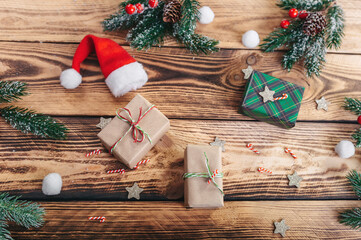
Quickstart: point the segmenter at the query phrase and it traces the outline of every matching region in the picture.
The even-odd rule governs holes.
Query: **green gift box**
[[[279,79],[258,71],[253,71],[249,78],[241,104],[240,111],[244,114],[252,118],[285,128],[290,128],[294,127],[297,119],[303,95],[304,91],[304,87]],[[264,102],[264,99],[260,93],[265,91],[266,85],[270,90],[275,92],[274,97],[275,98],[281,97],[287,94],[287,98],[286,99]]]

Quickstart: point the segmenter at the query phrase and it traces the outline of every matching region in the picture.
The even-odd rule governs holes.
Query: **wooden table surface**
[[[115,0],[2,0],[0,4],[0,74],[2,80],[19,80],[28,82],[31,94],[16,104],[54,116],[68,126],[70,132],[67,141],[46,140],[19,133],[0,119],[0,182],[1,190],[22,195],[24,199],[39,201],[46,209],[46,222],[42,228],[29,230],[10,225],[14,239],[136,239],[225,238],[267,239],[281,238],[280,234],[273,234],[273,222],[285,219],[290,228],[285,239],[361,239],[361,233],[337,223],[338,212],[361,205],[344,176],[352,169],[361,170],[359,149],[351,159],[340,159],[333,150],[339,140],[348,139],[357,126],[356,116],[342,109],[344,97],[361,97],[361,20],[360,16],[361,4],[360,0],[339,0],[345,11],[347,24],[343,46],[339,51],[328,51],[327,64],[321,76],[307,79],[298,65],[288,74],[280,66],[281,52],[265,54],[258,50],[245,48],[241,42],[242,33],[253,28],[264,38],[287,14],[275,6],[275,1],[265,0],[201,1],[212,8],[216,16],[213,24],[198,26],[198,32],[220,40],[221,52],[208,56],[194,56],[173,41],[166,42],[165,47],[152,49],[146,52],[138,52],[129,48],[125,40],[126,33],[103,33],[100,23],[105,17],[116,11],[119,2]],[[65,90],[59,83],[59,76],[62,70],[69,68],[77,45],[84,36],[89,33],[104,37],[110,37],[126,48],[139,62],[143,63],[150,78],[149,82],[137,92],[156,105],[171,121],[171,130],[147,155],[152,161],[147,165],[124,175],[106,175],[106,170],[121,168],[120,162],[107,153],[91,158],[84,158],[85,153],[102,145],[96,135],[99,130],[95,126],[101,117],[112,117],[116,109],[123,106],[135,96],[135,91],[115,99],[108,90],[95,57],[88,58],[83,65],[83,83],[76,90]],[[246,58],[251,55],[256,57],[255,69],[306,87],[297,127],[287,130],[253,120],[236,112],[245,86],[241,69],[246,67]],[[187,144],[209,144],[216,136],[228,142],[223,157],[225,207],[217,210],[191,210],[183,207],[183,152]],[[63,188],[60,195],[49,197],[42,194],[41,187],[43,176],[55,171],[63,176]],[[135,182],[144,189],[140,200],[128,201],[125,188]],[[288,186],[287,174],[297,171],[304,179],[299,189]],[[315,100],[323,96],[332,103],[327,112],[316,110]],[[300,157],[295,161],[282,151],[287,145]],[[106,223],[87,221],[88,216],[107,216]],[[263,153],[257,156],[244,146],[251,142]],[[259,165],[271,169],[274,174],[266,175],[256,172]]]

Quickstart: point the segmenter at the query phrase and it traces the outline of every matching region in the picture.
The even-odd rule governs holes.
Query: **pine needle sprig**
[[[181,6],[181,19],[178,24],[177,22],[175,28],[178,31],[193,33],[195,33],[194,32],[196,28],[196,23],[198,19],[199,21],[199,13],[198,9],[200,5],[198,1],[196,0],[183,0]]]
[[[361,147],[361,128],[357,130],[351,135],[352,139],[356,141],[356,147]]]
[[[314,74],[319,77],[320,72],[326,61],[326,54],[325,41],[324,37],[320,34],[319,34],[315,36],[314,36],[310,42],[311,42],[308,47],[307,52],[305,55],[304,60],[304,65],[306,69],[307,76],[310,77]]]
[[[361,101],[357,99],[353,98],[347,98],[346,96],[345,101],[344,108],[347,110],[349,110],[353,112],[357,115],[361,115]]]
[[[333,48],[337,49],[340,48],[342,41],[343,36],[344,38],[344,19],[343,14],[344,16],[343,10],[340,6],[336,5],[330,7],[327,14],[327,22],[331,23],[326,26],[327,35],[326,41],[327,43],[327,47],[329,48]]]
[[[361,208],[353,208],[340,213],[339,218],[339,222],[345,225],[347,225],[354,229],[359,229],[361,226]]]
[[[0,216],[0,239],[3,240],[13,240],[13,239],[10,234],[10,231],[7,229],[8,225],[4,217],[2,216]]]
[[[276,5],[285,10],[289,10],[293,8],[300,9],[298,10],[317,11],[321,11],[326,5],[326,7],[330,6],[331,3],[337,1],[335,0],[280,0],[278,4]]]
[[[16,100],[18,100],[23,96],[27,95],[27,84],[23,82],[17,81],[0,81],[0,103],[4,103],[9,102]]]
[[[41,114],[35,113],[35,112],[25,108],[16,107],[12,106],[9,106],[4,108],[0,109],[0,113],[9,124],[13,127],[23,132],[23,133],[27,133],[31,132],[35,135],[45,138],[60,139],[65,139],[66,137],[67,128],[62,124],[57,122],[52,117]]]
[[[351,185],[353,190],[358,197],[361,198],[361,174],[360,174],[355,170],[351,170],[346,177],[349,181]]]
[[[44,222],[43,217],[45,213],[44,209],[40,207],[39,203],[35,203],[23,200],[19,200],[20,196],[11,196],[7,193],[0,193],[0,213],[4,220],[9,221],[15,222],[17,224],[26,228],[36,227],[40,227]]]

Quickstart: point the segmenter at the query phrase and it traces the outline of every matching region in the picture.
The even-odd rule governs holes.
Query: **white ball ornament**
[[[212,11],[210,7],[206,6],[205,6],[199,9],[199,22],[202,24],[207,24],[211,23],[214,19],[215,15],[213,11]]]
[[[355,148],[354,144],[350,141],[346,140],[342,140],[336,145],[335,150],[337,154],[338,154],[340,158],[344,158],[344,159],[352,157],[355,153]]]
[[[56,195],[60,194],[62,186],[62,180],[61,176],[57,173],[50,173],[43,179],[42,188],[42,190],[43,194],[48,195]]]
[[[242,38],[242,42],[245,47],[250,48],[254,48],[258,46],[260,42],[260,40],[259,36],[257,32],[253,30],[250,30],[243,34]]]

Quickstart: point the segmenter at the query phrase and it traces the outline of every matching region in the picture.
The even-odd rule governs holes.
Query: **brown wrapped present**
[[[138,93],[127,105],[125,108],[120,108],[117,113],[117,115],[98,135],[103,145],[118,159],[124,164],[130,168],[133,169],[137,164],[162,137],[170,129],[170,122],[157,108],[140,95]]]
[[[210,146],[188,145],[185,151],[184,166],[185,173],[184,176],[185,182],[184,191],[185,205],[186,207],[201,208],[218,208],[224,206],[223,195],[223,183],[222,179],[223,175],[222,170],[221,148],[217,146]]]

